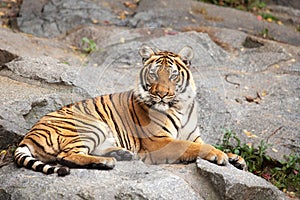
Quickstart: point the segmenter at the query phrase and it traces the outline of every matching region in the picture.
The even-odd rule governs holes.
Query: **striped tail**
[[[17,148],[14,154],[15,161],[18,166],[21,167],[23,166],[29,169],[31,169],[35,171],[42,172],[46,174],[50,174],[57,173],[59,177],[60,176],[64,176],[69,174],[70,173],[70,169],[68,167],[62,166],[63,167],[57,166],[53,166],[45,163],[33,157],[28,147],[27,146],[23,146]]]

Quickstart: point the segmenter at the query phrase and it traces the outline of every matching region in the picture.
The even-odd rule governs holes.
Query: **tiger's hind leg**
[[[58,153],[57,159],[58,163],[62,165],[67,166],[71,168],[79,168],[98,169],[102,169],[104,170],[109,169],[113,169],[115,165],[116,161],[116,159],[112,157],[103,157],[90,155],[80,152],[79,153],[75,152],[63,152],[59,154]]]
[[[107,157],[113,157],[118,161],[128,161],[133,160],[134,156],[134,154],[130,151],[124,148],[116,147],[113,147],[105,149],[102,155],[102,156]]]
[[[242,170],[247,171],[247,166],[245,160],[241,157],[235,154],[231,153],[227,153],[228,158],[229,162],[230,163],[237,168]]]

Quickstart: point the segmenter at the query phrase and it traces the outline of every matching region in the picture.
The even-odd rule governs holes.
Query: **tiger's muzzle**
[[[165,85],[159,84],[152,84],[152,85],[149,91],[150,92],[150,96],[154,104],[155,103],[164,104],[168,104],[173,101],[173,100],[175,97],[175,93],[173,89],[174,88],[169,87]]]

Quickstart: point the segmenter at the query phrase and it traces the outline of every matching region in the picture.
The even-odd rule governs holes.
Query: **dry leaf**
[[[265,90],[263,90],[261,96],[264,97],[269,93]]]
[[[126,15],[124,11],[122,11],[121,13],[120,11],[119,18],[119,19],[124,20],[126,19]]]
[[[254,134],[253,134],[250,132],[246,130],[243,130],[243,131],[246,135],[247,137],[252,138],[257,138],[258,136]]]
[[[262,98],[261,97],[257,91],[256,96],[257,97],[245,96],[246,101],[251,102],[249,103],[253,102],[257,104],[259,104]]]
[[[250,141],[249,143],[246,143],[247,146],[251,148],[253,145]]]
[[[120,43],[125,43],[125,38],[123,37],[120,38]]]
[[[131,9],[136,9],[137,5],[134,3],[132,3],[128,1],[127,1],[123,3],[124,5],[125,6]]]
[[[99,20],[95,19],[91,19],[93,24],[98,24],[99,22]]]

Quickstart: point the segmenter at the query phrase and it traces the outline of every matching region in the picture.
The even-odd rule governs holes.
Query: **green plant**
[[[4,166],[8,164],[13,161],[13,155],[16,148],[16,145],[10,145],[12,146],[8,146],[7,149],[0,149],[0,167]]]
[[[82,46],[83,46],[82,48],[84,52],[88,54],[92,53],[92,52],[97,50],[97,44],[93,40],[86,37],[83,37],[82,40]]]
[[[244,158],[247,164],[249,171],[257,175],[262,177],[270,182],[280,189],[284,191],[290,191],[290,195],[295,193],[296,196],[300,197],[300,171],[299,167],[300,159],[299,155],[293,155],[285,156],[286,161],[278,161],[273,159],[266,154],[267,150],[271,145],[267,144],[262,140],[256,148],[254,145],[246,144],[241,144],[241,141],[235,133],[230,130],[226,130],[223,136],[222,142],[215,147],[225,152],[231,152],[239,155]]]
[[[239,155],[244,158],[247,164],[248,168],[249,171],[256,174],[259,174],[262,170],[264,166],[264,162],[270,160],[270,157],[266,155],[266,152],[267,148],[271,145],[268,145],[263,141],[262,140],[256,149],[254,145],[246,144],[241,144],[241,140],[237,137],[235,133],[229,130],[227,130],[224,134],[223,138],[222,143],[216,146],[216,148],[217,148],[227,153],[227,152],[231,152],[236,154]]]
[[[290,156],[285,156],[286,161],[280,161],[281,166],[271,169],[271,173],[272,175],[270,179],[271,182],[277,187],[282,190],[286,189],[289,191],[295,191],[298,196],[300,196],[300,169],[299,167],[300,159],[299,155],[288,155]]]
[[[278,21],[278,18],[277,18],[271,14],[269,13],[262,13],[259,15],[263,17],[262,18],[266,20],[269,19],[273,21]]]
[[[275,39],[270,35],[269,31],[270,30],[266,28],[262,30],[261,31],[259,34],[258,32],[258,36],[268,39],[272,39],[270,40]]]
[[[250,11],[251,10],[262,9],[266,7],[266,3],[262,0],[200,0],[200,1],[217,5],[229,7],[237,8],[237,9]]]

